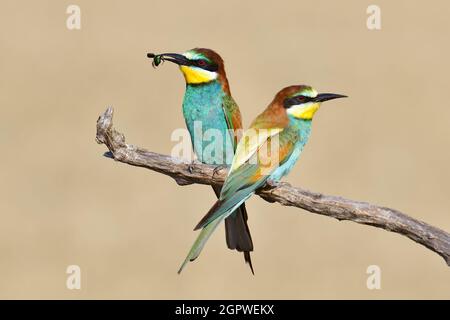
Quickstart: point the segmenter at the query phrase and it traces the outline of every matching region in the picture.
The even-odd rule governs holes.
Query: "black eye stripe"
[[[212,63],[204,59],[200,59],[198,60],[192,60],[191,65],[201,68],[205,70],[214,72],[218,70],[218,65],[214,63]]]
[[[295,96],[284,100],[284,107],[287,108],[291,107],[291,106],[300,104],[312,101],[315,99],[313,98],[301,95],[298,96]]]

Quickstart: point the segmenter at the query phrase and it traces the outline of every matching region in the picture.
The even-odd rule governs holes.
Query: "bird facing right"
[[[252,123],[239,142],[227,177],[222,188],[219,199],[197,225],[194,230],[202,229],[179,270],[179,274],[187,263],[196,259],[209,238],[219,224],[261,187],[269,182],[276,182],[289,173],[297,161],[310,135],[312,119],[322,102],[347,96],[338,94],[326,93],[319,94],[312,87],[304,85],[293,85],[285,88],[278,92],[270,104]]]

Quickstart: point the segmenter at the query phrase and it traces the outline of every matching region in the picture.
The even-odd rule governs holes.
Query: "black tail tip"
[[[253,275],[255,275],[252,263],[251,256],[249,251],[245,251],[244,254],[244,258],[246,263],[250,265],[249,266]]]

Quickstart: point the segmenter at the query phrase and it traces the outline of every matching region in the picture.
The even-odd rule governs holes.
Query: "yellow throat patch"
[[[308,103],[299,105],[295,105],[288,109],[288,113],[296,118],[306,120],[311,120],[316,112],[319,108],[320,107],[320,103],[315,102],[312,102]]]
[[[209,82],[216,79],[217,77],[217,73],[206,70],[204,70],[200,68],[191,67],[182,65],[180,68],[185,78],[187,84],[197,84]]]
[[[320,103],[314,102],[310,102],[308,103],[302,104],[294,106],[288,109],[287,113],[293,116],[298,119],[309,120],[311,120],[314,116],[314,115],[318,109],[319,111]]]

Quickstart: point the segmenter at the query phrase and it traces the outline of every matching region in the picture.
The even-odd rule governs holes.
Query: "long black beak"
[[[322,102],[334,99],[341,98],[345,98],[348,96],[338,94],[328,93],[320,93],[322,94],[318,94],[314,99],[315,102]]]
[[[165,61],[169,61],[179,65],[189,65],[191,61],[184,56],[180,54],[172,53],[168,53],[158,54],[148,53],[147,56],[148,58],[152,58],[153,59],[156,57],[158,57]]]

